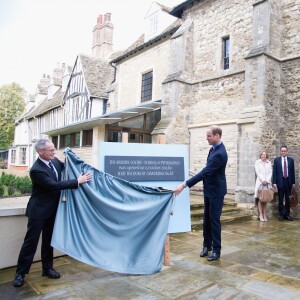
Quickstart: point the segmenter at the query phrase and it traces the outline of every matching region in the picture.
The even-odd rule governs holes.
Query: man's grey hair
[[[48,143],[52,143],[52,141],[48,139],[40,139],[36,142],[35,146],[35,150],[38,152],[40,150],[42,150],[46,149],[47,146],[45,145]]]

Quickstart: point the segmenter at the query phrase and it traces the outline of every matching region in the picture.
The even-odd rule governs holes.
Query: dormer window
[[[158,28],[158,16],[159,15],[155,14],[151,16],[150,21],[150,34],[153,34],[157,32]]]

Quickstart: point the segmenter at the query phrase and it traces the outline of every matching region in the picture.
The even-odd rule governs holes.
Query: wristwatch
[[[187,186],[186,182],[184,182],[183,185],[184,188],[188,187]]]

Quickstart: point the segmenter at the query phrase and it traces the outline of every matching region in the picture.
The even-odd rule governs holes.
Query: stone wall
[[[300,28],[300,23],[299,19],[300,11],[300,0],[280,0],[281,5],[282,21],[281,50],[281,57],[293,56],[297,53],[299,56],[300,46],[300,34],[299,36]]]
[[[280,136],[281,144],[287,144],[289,151],[289,155],[294,158],[295,162],[295,167],[297,186],[299,192],[300,174],[300,107],[300,56],[299,58],[282,63],[282,79],[281,83],[282,99],[281,98],[282,105],[281,109],[282,121],[282,129],[280,132]]]
[[[152,100],[162,100],[162,87],[161,85],[167,76],[167,72],[169,68],[170,50],[169,39],[166,40],[157,44],[157,45],[138,55],[131,57],[118,65],[117,70],[117,75],[116,79],[117,85],[113,93],[111,93],[109,101],[111,106],[108,110],[121,109],[137,105],[141,103],[141,93],[142,75],[153,70],[153,89]]]
[[[177,69],[171,66],[167,81],[164,85],[165,116],[173,116],[165,130],[167,142],[184,143],[190,145],[190,171],[196,173],[205,166],[208,149],[205,133],[208,125],[219,124],[224,131],[223,140],[228,149],[229,159],[227,170],[228,186],[230,191],[235,191],[237,202],[253,202],[255,180],[254,165],[261,151],[265,150],[269,153],[271,161],[279,154],[280,145],[284,143],[288,145],[290,154],[295,160],[296,176],[299,183],[299,128],[300,64],[299,60],[300,38],[299,18],[300,0],[213,1],[199,1],[188,7],[184,13],[183,18],[190,29],[181,30],[181,35],[177,34],[176,42],[171,43],[171,57],[185,57],[185,63],[176,65]],[[230,36],[230,70],[222,70],[222,37]],[[189,134],[185,131],[188,126]]]

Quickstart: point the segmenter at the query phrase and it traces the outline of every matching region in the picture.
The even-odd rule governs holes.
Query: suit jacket
[[[66,189],[74,189],[78,188],[78,180],[76,179],[61,181],[61,171],[63,170],[64,164],[56,158],[53,159],[52,162],[57,171],[58,175],[58,180],[56,180],[56,177],[50,168],[42,161],[38,158],[33,165],[30,171],[30,177],[32,181],[32,193],[27,206],[26,212],[26,216],[33,219],[46,219],[55,216],[57,209],[60,197],[60,191]]]
[[[282,159],[281,157],[277,157],[274,159],[273,172],[273,184],[276,184],[278,188],[283,188],[283,174],[282,163]],[[295,175],[294,162],[293,158],[289,157],[287,157],[288,169],[288,181],[290,188],[294,183],[295,185]]]
[[[204,196],[210,198],[223,198],[227,192],[227,186],[226,181],[225,170],[228,158],[227,152],[223,143],[222,143],[216,147],[213,152],[209,155],[206,167],[204,168],[197,174],[188,180],[186,182],[187,186],[191,187],[200,181],[203,181],[204,192]]]

